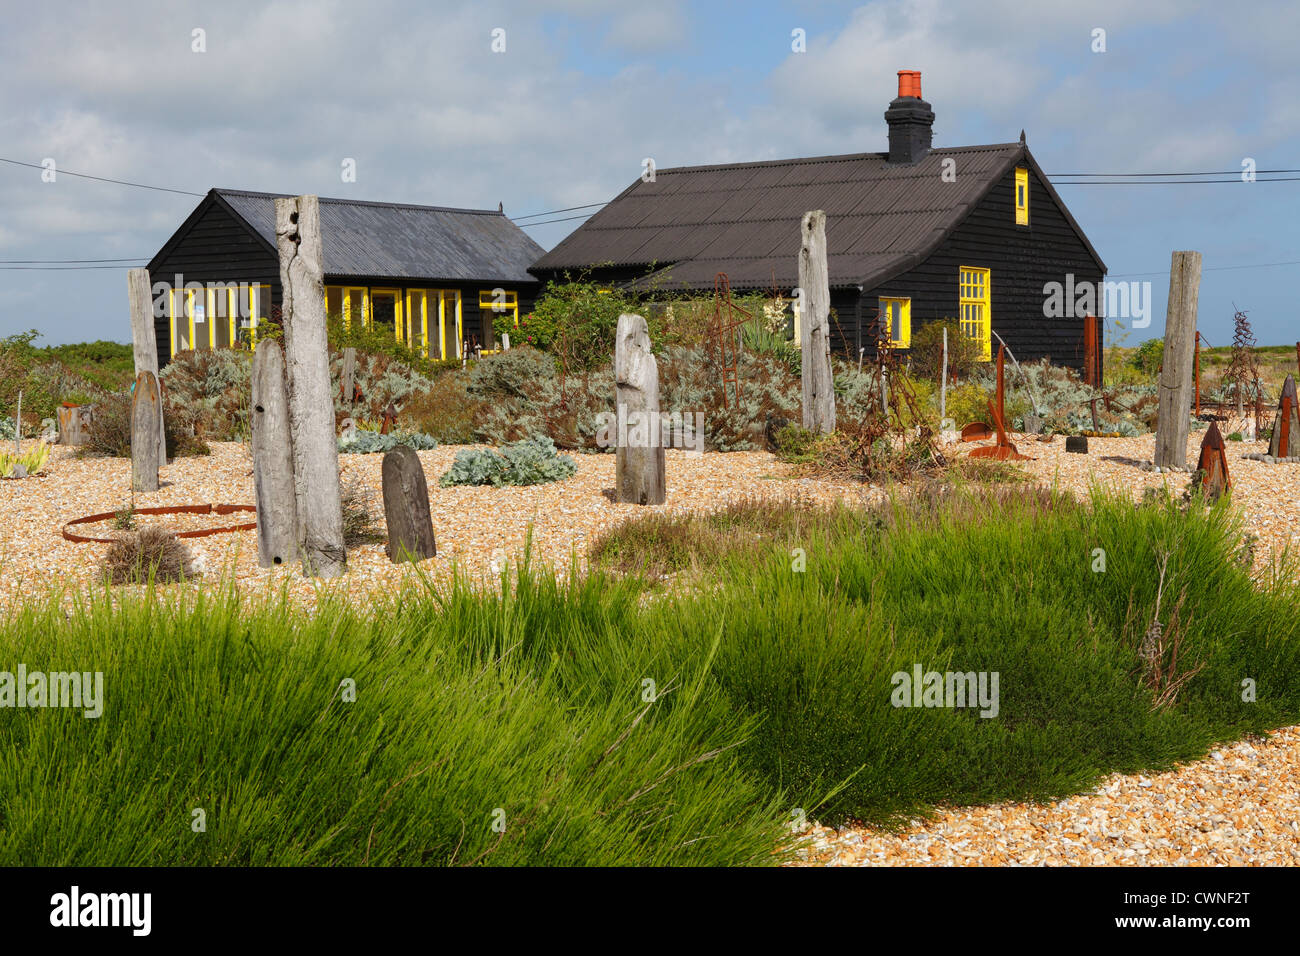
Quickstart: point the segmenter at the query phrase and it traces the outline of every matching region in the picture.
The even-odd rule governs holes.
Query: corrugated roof
[[[582,268],[602,264],[624,267],[667,266],[635,285],[693,289],[711,288],[717,271],[726,271],[734,287],[796,286],[801,215],[812,208],[826,210],[831,285],[872,287],[919,261],[945,237],[1013,163],[1028,155],[1022,143],[934,149],[915,165],[889,164],[883,152],[712,166],[657,169],[654,183],[638,180],[532,266],[534,272]],[[955,160],[955,179],[944,181],[944,159]]]
[[[526,268],[545,251],[499,210],[482,210],[370,202],[320,197],[320,211],[325,275],[335,276],[372,276],[408,279],[536,282]],[[285,195],[216,188],[214,192],[274,248],[276,242],[274,200]]]

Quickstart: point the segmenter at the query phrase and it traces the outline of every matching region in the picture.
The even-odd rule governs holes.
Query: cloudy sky
[[[1024,128],[1031,150],[1050,176],[1072,173],[1203,172],[1238,174],[1247,157],[1261,170],[1300,169],[1300,4],[1279,0],[1239,4],[1167,0],[1068,2],[902,0],[722,3],[537,0],[533,2],[120,2],[35,4],[9,8],[0,42],[0,159],[38,165],[51,157],[63,173],[44,183],[41,169],[0,161],[0,336],[36,327],[47,344],[101,338],[129,341],[124,268],[147,262],[199,201],[211,186],[468,207],[503,207],[513,217],[606,201],[639,175],[644,156],[662,167],[886,149],[885,109],[901,69],[921,69],[939,146],[1014,141]],[[1300,340],[1300,181],[1223,184],[1065,185],[1059,189],[1114,277],[1153,282],[1153,327],[1130,334],[1129,345],[1162,331],[1170,250],[1195,248],[1204,254],[1199,323],[1212,344],[1230,344],[1233,306],[1248,311],[1261,344]],[[580,223],[571,219],[527,228],[548,249]],[[70,176],[67,171],[179,190],[164,192]],[[356,182],[341,181],[345,159],[356,160]],[[791,50],[796,28],[806,34],[806,53]],[[491,49],[496,29],[504,30],[505,52]],[[202,30],[207,52],[193,52],[195,30]],[[1105,30],[1105,52],[1093,52],[1097,29]]]

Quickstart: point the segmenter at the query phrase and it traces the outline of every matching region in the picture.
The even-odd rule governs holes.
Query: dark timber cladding
[[[1106,267],[1023,142],[931,149],[932,109],[921,97],[919,72],[899,71],[899,94],[886,111],[890,151],[748,163],[660,169],[651,183],[639,179],[532,266],[530,271],[543,280],[559,278],[567,271],[589,270],[599,279],[655,295],[711,294],[716,272],[727,272],[733,289],[788,291],[795,288],[800,216],[815,208],[826,211],[834,348],[856,357],[859,347],[873,348],[872,326],[883,298],[905,300],[912,331],[934,318],[965,319],[989,355],[990,331],[1002,335],[1018,358],[1083,367],[1084,319],[1044,317],[1045,283],[1100,282]],[[962,270],[967,270],[966,309],[962,300]]]
[[[336,313],[346,304],[349,316],[394,327],[394,336],[437,356],[491,334],[491,313],[480,304],[501,289],[502,308],[515,316],[531,309],[539,284],[526,267],[544,251],[498,209],[480,210],[321,198],[320,205],[327,307]],[[256,288],[256,301],[246,292],[236,308],[257,313],[242,329],[228,323],[224,290],[205,300],[197,289],[192,300],[178,287],[173,300],[165,293],[156,326],[162,361],[183,348],[229,345],[272,315],[281,298],[279,267],[275,244],[274,201],[280,194],[212,189],[149,264],[152,283],[246,283]],[[399,321],[404,308],[411,313]],[[481,341],[489,350],[493,341]]]

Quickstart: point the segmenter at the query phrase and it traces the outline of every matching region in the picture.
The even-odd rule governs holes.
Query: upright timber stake
[[[252,398],[251,435],[257,523],[259,565],[264,568],[286,565],[298,556],[298,523],[291,434],[283,355],[277,342],[266,338],[256,347],[252,367]]]
[[[946,420],[946,398],[947,384],[948,352],[948,340],[947,327],[943,327],[943,346],[940,379],[940,415],[941,423]]]
[[[1198,297],[1202,254],[1194,251],[1175,251],[1172,255],[1163,362],[1159,380],[1159,398],[1155,458],[1154,465],[1164,468],[1186,469],[1186,449],[1192,397]]]
[[[161,419],[161,405],[158,381],[153,372],[141,371],[136,377],[133,389],[131,441],[132,463],[132,491],[151,492],[159,490],[158,424]]]
[[[436,544],[431,519],[429,498],[425,474],[416,452],[408,446],[398,445],[384,455],[382,466],[383,499],[388,535],[386,553],[392,562],[419,561],[436,556]]]
[[[350,415],[353,408],[356,393],[355,392],[356,348],[349,347],[344,349],[341,373],[341,398]]]
[[[660,430],[661,426],[657,361],[652,353],[646,320],[640,315],[624,313],[618,319],[614,365],[616,388],[616,411],[619,424],[619,438],[616,446],[615,475],[616,501],[646,505],[664,504],[666,498],[666,471],[665,452]]]
[[[798,263],[799,286],[803,294],[803,318],[801,332],[803,409],[803,427],[823,433],[834,432],[836,421],[830,354],[829,316],[830,300],[826,237],[826,213],[820,209],[804,213],[801,222],[801,245]]]
[[[1279,402],[1278,411],[1274,421],[1268,454],[1275,458],[1287,458],[1300,456],[1300,404],[1297,400],[1297,391],[1295,379],[1289,374],[1284,383]]]
[[[276,199],[276,230],[282,290],[282,317],[297,510],[299,552],[305,575],[332,578],[346,571],[334,412],[329,369],[318,196],[310,195]]]
[[[143,372],[148,372],[158,378],[160,374],[153,310],[153,303],[149,272],[144,268],[128,269],[128,297],[133,341],[134,369],[137,376]],[[164,412],[161,400],[161,385],[159,380],[159,394],[157,432],[157,461],[159,468],[167,464],[165,447]]]

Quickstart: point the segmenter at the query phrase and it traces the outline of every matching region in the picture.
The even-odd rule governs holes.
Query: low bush
[[[508,485],[533,485],[566,479],[576,473],[576,465],[571,458],[559,454],[550,438],[536,437],[508,444],[498,452],[491,449],[467,449],[458,452],[452,466],[438,481],[444,487],[459,485],[490,485],[497,487]]]
[[[118,538],[109,547],[103,565],[108,581],[113,585],[164,583],[183,580],[191,574],[192,555],[188,547],[173,533],[157,527],[147,527]]]
[[[417,451],[432,450],[438,446],[438,441],[432,437],[423,433],[398,431],[387,433],[357,428],[351,435],[345,435],[337,438],[337,449],[342,454],[363,454],[384,453],[399,445],[404,445]]]

